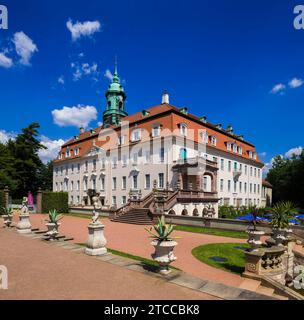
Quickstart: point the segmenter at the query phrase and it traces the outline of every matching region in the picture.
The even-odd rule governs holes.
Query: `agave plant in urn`
[[[159,272],[166,275],[171,272],[169,268],[170,263],[178,259],[174,255],[173,251],[177,243],[175,240],[176,238],[170,237],[170,236],[174,230],[174,226],[165,224],[165,218],[163,214],[160,219],[158,217],[158,223],[149,229],[145,229],[151,234],[150,238],[155,239],[151,243],[154,247],[156,251],[152,254],[152,258],[159,264],[160,268]]]
[[[46,234],[49,238],[48,240],[52,241],[55,240],[59,232],[58,230],[61,224],[61,223],[58,222],[64,217],[55,210],[51,210],[48,214],[48,219],[44,220],[47,222],[46,225],[48,229],[48,230]]]
[[[13,212],[12,208],[8,207],[3,207],[2,210],[1,215],[3,219],[3,224],[4,222],[5,227],[9,228],[11,226],[13,217]]]

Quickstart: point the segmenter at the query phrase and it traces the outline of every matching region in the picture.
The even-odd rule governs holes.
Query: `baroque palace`
[[[107,104],[103,116],[103,124],[95,130],[86,131],[80,127],[80,133],[63,145],[58,157],[54,162],[53,190],[69,192],[70,207],[83,208],[93,205],[92,196],[98,197],[98,205],[102,211],[110,213],[114,220],[147,223],[152,216],[161,213],[184,216],[202,216],[217,217],[219,205],[224,204],[236,206],[246,206],[251,205],[262,206],[262,169],[264,165],[259,159],[254,145],[244,140],[244,136],[235,134],[232,125],[225,129],[219,124],[215,125],[208,122],[206,116],[198,117],[190,114],[186,107],[178,108],[170,104],[168,92],[163,93],[161,104],[142,110],[130,116],[125,109],[126,94],[120,82],[116,68],[112,81],[106,93]]]

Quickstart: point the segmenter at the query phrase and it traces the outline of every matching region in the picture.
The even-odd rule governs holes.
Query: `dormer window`
[[[203,144],[204,143],[207,144],[208,142],[208,135],[206,131],[202,131],[204,132],[200,132],[200,136]]]
[[[217,142],[217,140],[216,136],[211,136],[210,141],[211,141],[211,145],[216,146]]]
[[[187,136],[187,125],[183,123],[181,123],[180,126],[180,134],[183,136]]]
[[[233,144],[233,152],[236,153],[238,152],[238,148],[237,144]]]
[[[253,155],[253,159],[256,160],[257,159],[257,155],[254,151]]]
[[[242,147],[243,146],[239,146],[238,152],[241,156],[243,152]]]
[[[70,158],[71,154],[70,149],[71,148],[67,147],[66,152],[66,158]]]
[[[138,129],[134,129],[132,132],[131,138],[132,142],[140,141],[141,139],[141,130],[139,127]]]
[[[159,124],[155,124],[154,126],[153,124],[152,131],[152,137],[156,137],[160,136],[161,129]]]
[[[230,151],[231,151],[232,145],[232,143],[228,142],[227,145],[227,150]]]
[[[248,150],[249,158],[253,158],[253,153],[250,149],[249,152]]]
[[[75,157],[76,156],[80,155],[79,154],[79,149],[77,146],[74,150]]]

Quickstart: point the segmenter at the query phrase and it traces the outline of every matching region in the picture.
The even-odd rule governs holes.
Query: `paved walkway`
[[[202,263],[192,256],[191,252],[193,248],[204,244],[215,243],[244,243],[245,239],[239,239],[192,233],[187,232],[175,231],[174,236],[182,237],[178,241],[178,246],[174,249],[178,259],[173,265],[190,274],[204,279],[221,283],[232,286],[239,287],[244,279],[237,275],[217,269]],[[108,218],[102,219],[105,226],[105,235],[108,241],[107,247],[135,255],[151,259],[151,255],[153,248],[150,244],[147,231],[144,230],[144,226],[131,225],[111,222]],[[74,243],[85,243],[87,240],[87,226],[90,220],[83,218],[65,216],[62,221],[60,233],[65,235],[74,237]],[[45,215],[33,214],[31,218],[32,225],[45,231]]]
[[[0,228],[0,265],[5,265],[8,269],[9,290],[0,290],[0,300],[9,299],[21,300],[26,299],[52,299],[59,300],[80,299],[93,300],[97,299],[110,300],[118,299],[137,300],[145,299],[158,300],[167,300],[171,299],[186,300],[198,299],[205,300],[216,300],[213,296],[166,282],[162,279],[156,278],[134,271],[125,269],[73,251],[64,249],[55,245],[17,234],[15,229],[9,230]]]

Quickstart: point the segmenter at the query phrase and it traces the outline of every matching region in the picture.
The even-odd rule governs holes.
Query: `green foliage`
[[[19,199],[30,191],[36,193],[39,187],[45,190],[51,189],[50,186],[52,183],[52,176],[50,175],[51,165],[44,165],[40,159],[38,154],[40,150],[45,149],[38,139],[39,134],[38,130],[41,126],[37,123],[32,123],[26,128],[22,129],[22,132],[16,136],[15,140],[10,140],[4,144],[0,144],[0,189],[4,189],[5,186],[8,186],[13,197]]]
[[[53,223],[57,225],[58,225],[59,221],[63,218],[63,215],[59,214],[56,210],[50,210],[48,214],[48,219],[44,220],[47,221],[49,223]]]
[[[1,214],[4,215],[11,216],[13,215],[13,211],[12,208],[8,207],[2,207]]]
[[[294,156],[290,158],[285,158],[281,156],[276,157],[273,162],[272,167],[269,171],[267,175],[267,179],[273,186],[273,202],[275,203],[281,201],[291,201],[296,204],[303,208],[304,208],[304,196],[303,198],[304,190],[304,150],[300,156]]]
[[[151,234],[151,238],[155,239],[159,241],[169,241],[174,239],[170,237],[170,234],[174,231],[174,227],[171,225],[167,225],[165,222],[165,218],[163,214],[160,219],[159,217],[158,219],[158,223],[151,228],[150,229],[144,229],[146,230]],[[152,233],[153,228],[156,233],[153,233],[153,231]]]
[[[227,205],[222,205],[220,206],[219,207],[219,218],[234,219],[239,216],[250,214],[253,214],[257,208],[253,205],[236,207]],[[259,209],[259,215],[262,216],[264,215],[265,209]]]
[[[42,212],[48,212],[52,210],[56,210],[59,213],[67,213],[69,212],[68,201],[68,193],[64,192],[54,192],[46,191],[42,193]]]
[[[271,208],[269,208],[269,211],[272,215],[272,219],[271,223],[274,228],[280,229],[284,229],[288,227],[289,225],[289,219],[293,217],[293,215],[297,213],[299,211],[294,207],[293,203],[288,201],[285,202],[281,201],[283,202],[279,202],[276,204]]]

